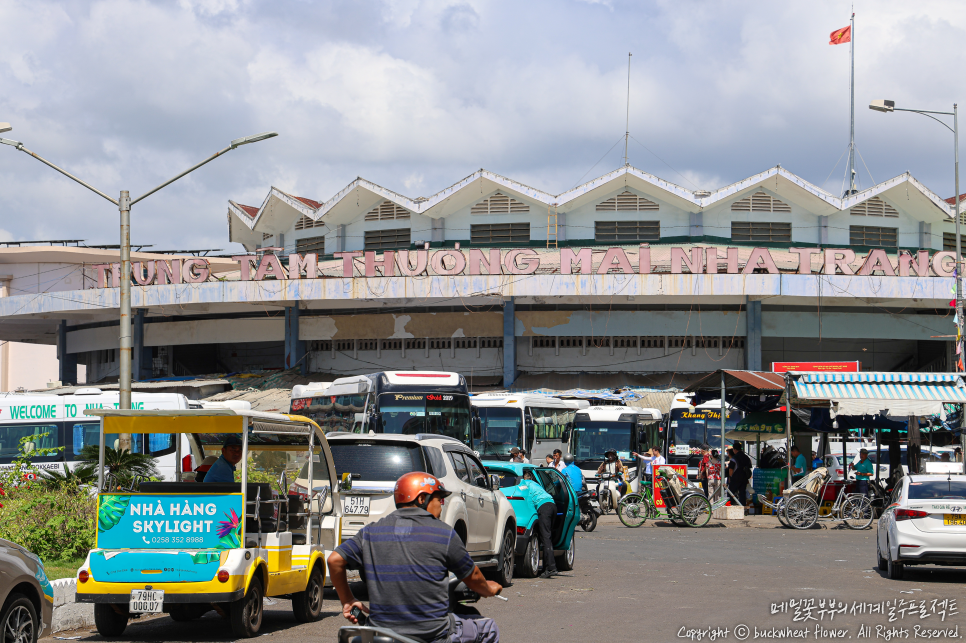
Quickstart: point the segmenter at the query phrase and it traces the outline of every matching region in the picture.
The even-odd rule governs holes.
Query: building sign
[[[812,361],[808,362],[772,362],[772,372],[778,373],[793,372],[860,372],[861,368],[860,362],[856,361],[837,362],[837,361]]]
[[[539,253],[533,249],[478,249],[461,250],[457,249],[386,250],[380,256],[374,251],[335,252],[334,257],[342,261],[342,278],[435,275],[446,276],[469,275],[526,275],[536,273],[549,253]],[[944,251],[931,254],[922,249],[914,255],[905,251],[899,253],[894,264],[884,249],[871,249],[856,272],[851,265],[856,259],[855,251],[847,248],[791,248],[787,251],[800,257],[796,274],[812,274],[812,256],[822,257],[820,274],[953,277],[955,252]],[[776,275],[780,272],[768,248],[752,248],[746,263],[739,266],[739,248],[695,247],[690,248],[672,247],[670,251],[670,274],[716,274],[721,273],[746,275],[760,272]],[[640,246],[638,253],[629,253],[620,247],[608,247],[595,271],[592,248],[561,248],[556,252],[561,274],[650,274],[653,268],[650,246]],[[275,253],[264,253],[261,257],[251,254],[232,256],[238,267],[241,281],[314,279],[319,277],[317,254],[289,253],[286,267]],[[136,285],[161,285],[206,282],[211,273],[207,258],[179,258],[132,263],[132,278]],[[111,276],[111,287],[120,287],[120,263],[94,264],[97,288],[108,287],[107,276]]]

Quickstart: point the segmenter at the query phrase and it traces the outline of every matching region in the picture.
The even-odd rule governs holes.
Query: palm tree
[[[147,454],[133,453],[126,449],[115,449],[105,446],[105,474],[114,476],[118,481],[125,482],[130,480],[135,476],[142,476],[147,478],[158,477],[159,473],[155,465],[155,458]],[[96,476],[99,458],[98,445],[88,445],[83,448],[79,455],[83,463],[75,467],[75,475],[80,476]]]
[[[64,471],[54,470],[46,470],[42,471],[40,481],[45,488],[50,489],[64,487],[69,485],[75,488],[92,481],[94,477],[94,471],[80,471],[84,464],[78,464],[72,471],[67,463],[64,463]]]

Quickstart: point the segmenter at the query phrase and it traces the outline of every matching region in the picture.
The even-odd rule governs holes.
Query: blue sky
[[[803,2],[636,2],[432,0],[327,2],[287,0],[76,1],[6,0],[0,3],[0,119],[16,127],[8,135],[113,195],[125,188],[136,196],[241,136],[276,129],[280,137],[236,150],[134,207],[131,240],[161,248],[209,247],[238,250],[227,242],[227,199],[258,205],[271,186],[324,202],[358,175],[410,196],[428,196],[482,167],[551,192],[561,192],[622,164],[625,111],[628,51],[632,52],[629,160],[633,165],[688,188],[714,189],[778,164],[838,195],[841,190],[848,137],[848,46],[828,46],[828,33],[848,24],[850,3],[827,1]],[[945,198],[953,194],[952,135],[921,115],[872,113],[866,106],[873,98],[894,98],[899,106],[944,110],[964,97],[966,10],[961,2],[856,2],[856,123],[860,188],[908,171]],[[117,243],[115,207],[10,147],[0,147],[0,239],[85,239],[90,243]]]

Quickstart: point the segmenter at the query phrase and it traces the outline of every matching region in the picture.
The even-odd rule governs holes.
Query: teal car
[[[556,513],[552,526],[552,537],[557,570],[568,571],[573,569],[575,557],[575,542],[574,533],[580,517],[577,495],[566,478],[554,469],[539,467],[526,463],[513,463],[501,461],[482,461],[489,474],[500,477],[500,489],[510,502],[517,516],[516,557],[516,573],[520,576],[533,578],[539,574],[541,546],[536,526],[537,514],[527,496],[527,491],[519,486],[526,470],[532,471],[536,480],[555,499]]]

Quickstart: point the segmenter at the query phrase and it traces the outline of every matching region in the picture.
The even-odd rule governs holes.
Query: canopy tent
[[[843,373],[790,373],[797,398],[811,400],[829,400],[835,415],[856,416],[878,415],[883,416],[924,416],[941,414],[944,404],[966,404],[966,385],[961,374],[951,373],[897,373],[875,372]]]
[[[685,388],[685,392],[695,393],[691,403],[696,406],[713,399],[720,399],[724,390],[726,402],[734,408],[746,412],[766,411],[775,408],[785,390],[784,378],[779,374],[769,372],[734,370],[720,370],[709,374]]]
[[[759,412],[749,414],[738,423],[733,430],[725,434],[725,438],[731,440],[755,440],[759,439],[765,441],[785,438],[787,429],[785,413],[777,412]],[[809,432],[813,430],[793,413],[792,420],[792,432]]]

